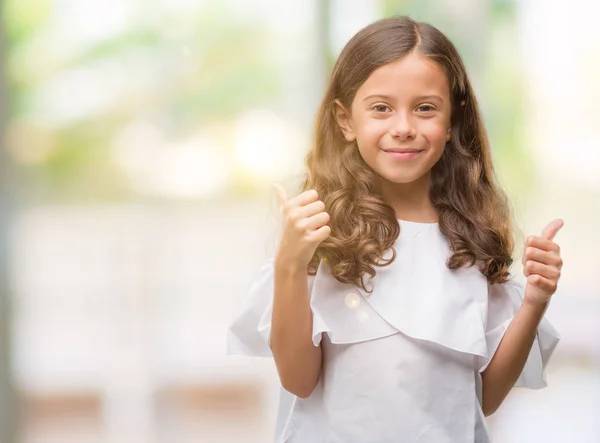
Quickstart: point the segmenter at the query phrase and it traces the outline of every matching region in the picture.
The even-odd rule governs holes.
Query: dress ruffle
[[[520,305],[524,296],[524,288],[522,284],[512,281],[502,284],[490,285],[489,291],[487,325],[486,331],[487,353],[486,358],[480,359],[480,373],[484,370],[495,353],[508,327]],[[546,375],[546,366],[560,339],[560,335],[546,318],[542,318],[538,331],[529,355],[522,372],[515,384],[516,387],[525,387],[533,389],[539,389],[547,386]]]
[[[402,222],[400,235],[395,244],[397,257],[390,265],[376,268],[377,276],[366,284],[373,289],[370,294],[354,285],[342,283],[333,278],[326,263],[322,262],[315,277],[308,276],[313,316],[313,343],[317,347],[326,333],[332,344],[348,344],[377,339],[400,333],[417,340],[425,340],[458,352],[472,354],[475,358],[476,368],[480,373],[487,367],[522,300],[523,287],[515,282],[490,285],[476,267],[449,270],[446,265],[450,251],[446,240],[439,231],[437,224],[427,224]],[[228,332],[228,352],[254,356],[272,356],[269,344],[274,284],[274,259],[263,266],[243,302],[240,310]],[[545,367],[559,340],[558,333],[547,320],[543,319],[525,367],[516,385],[537,389],[546,386]]]

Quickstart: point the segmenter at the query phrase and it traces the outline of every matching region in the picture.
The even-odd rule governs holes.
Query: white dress
[[[323,368],[319,383],[313,393],[306,399],[299,398],[281,389],[275,443],[482,443],[491,441],[481,406],[481,372],[487,367],[523,297],[523,286],[514,282],[490,285],[476,267],[449,270],[445,265],[451,249],[436,223],[400,222],[401,232],[395,244],[397,256],[391,266],[377,267],[371,295],[353,285],[340,283],[332,277],[325,263],[321,263],[316,276],[309,278],[313,324],[313,341],[316,347],[320,342],[323,350]],[[273,259],[259,273],[228,332],[228,353],[239,353],[252,356],[273,356],[269,346],[273,290]],[[524,369],[515,385],[536,389],[546,387],[545,367],[559,340],[558,334],[547,320],[543,318]]]

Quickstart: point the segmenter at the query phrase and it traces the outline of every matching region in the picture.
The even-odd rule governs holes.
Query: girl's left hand
[[[524,302],[539,304],[546,304],[557,289],[557,284],[561,274],[561,270],[563,262],[560,256],[560,247],[552,240],[565,223],[560,219],[556,219],[548,224],[544,229],[541,236],[529,236],[526,243],[522,261],[524,266],[523,271],[527,279],[524,298]]]

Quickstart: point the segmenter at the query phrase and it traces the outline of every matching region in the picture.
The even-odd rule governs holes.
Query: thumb
[[[541,237],[548,240],[553,240],[553,239],[560,229],[563,227],[564,223],[562,219],[555,219],[546,226],[542,232]]]
[[[273,188],[274,187],[277,194],[278,201],[280,206],[283,206],[287,201],[287,193],[286,191],[281,184],[277,183],[272,183]]]

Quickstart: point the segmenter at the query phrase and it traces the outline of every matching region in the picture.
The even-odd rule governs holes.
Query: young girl
[[[552,240],[563,221],[552,221],[540,235],[528,238],[523,260],[526,287],[509,280],[513,242],[508,204],[494,177],[490,149],[475,97],[461,58],[449,40],[434,27],[405,18],[390,18],[369,25],[352,38],[339,56],[317,118],[316,140],[307,158],[307,176],[301,194],[289,199],[281,186],[277,186],[284,226],[276,256],[264,266],[229,331],[228,352],[274,357],[282,387],[276,441],[300,443],[426,443],[489,442],[485,417],[496,411],[514,384],[536,389],[546,386],[545,367],[560,337],[542,315],[556,289],[562,263],[558,247]]]

